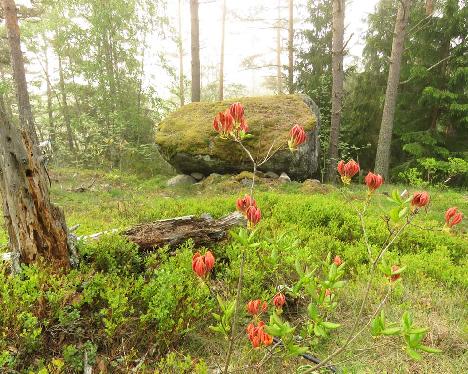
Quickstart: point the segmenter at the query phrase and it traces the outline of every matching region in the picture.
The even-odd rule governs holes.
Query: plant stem
[[[245,254],[242,250],[241,259],[238,283],[237,285],[236,302],[231,329],[231,332],[229,340],[229,346],[225,364],[224,373],[227,374],[228,372],[232,354],[234,346],[235,334],[236,336],[237,321],[239,310],[241,296],[243,277],[243,273],[245,258]]]

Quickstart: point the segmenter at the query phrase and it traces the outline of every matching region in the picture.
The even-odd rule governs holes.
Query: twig
[[[244,251],[242,251],[238,283],[237,285],[236,302],[234,314],[231,328],[231,332],[229,340],[229,346],[225,364],[224,373],[227,374],[229,369],[229,365],[230,363],[233,350],[236,331],[237,325],[237,319],[239,312],[240,303],[242,287],[243,277],[243,272],[245,259],[245,255]]]

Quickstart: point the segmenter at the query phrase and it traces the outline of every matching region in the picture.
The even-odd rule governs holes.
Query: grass
[[[430,190],[432,199],[431,206],[417,227],[411,227],[388,253],[389,260],[409,267],[403,276],[403,286],[398,286],[385,310],[389,319],[398,320],[405,310],[410,309],[418,325],[431,328],[425,343],[443,349],[443,354],[427,355],[419,362],[412,361],[403,352],[401,343],[389,338],[373,339],[368,332],[359,337],[344,354],[334,360],[334,364],[349,372],[364,373],[461,373],[467,371],[466,341],[468,332],[466,302],[467,296],[467,219],[458,227],[456,235],[444,233],[437,229],[443,225],[443,213],[448,206],[456,206],[468,213],[468,200],[465,192]],[[314,354],[322,358],[345,339],[363,295],[366,281],[362,241],[359,224],[349,204],[359,204],[362,188],[354,185],[350,197],[345,199],[339,190],[318,188],[314,191],[298,183],[279,185],[267,180],[259,182],[256,198],[263,210],[264,216],[259,233],[261,239],[270,242],[282,235],[300,241],[296,253],[280,252],[284,259],[284,269],[276,276],[279,282],[294,282],[294,275],[288,266],[296,259],[312,264],[324,258],[328,252],[339,253],[348,264],[348,287],[339,294],[340,304],[331,317],[344,326],[314,349]],[[165,187],[166,177],[160,176],[145,180],[130,175],[66,169],[51,172],[53,200],[64,209],[69,226],[79,224],[78,236],[116,228],[125,228],[137,223],[182,215],[208,213],[218,217],[233,211],[235,198],[247,192],[247,188],[231,177],[223,177],[216,181],[209,180],[194,186],[171,188]],[[173,347],[178,354],[189,355],[194,359],[203,359],[210,368],[223,361],[227,343],[206,329],[212,321],[207,317],[195,323]],[[384,194],[396,186],[385,186],[376,197],[378,203],[371,208],[367,220],[370,240],[376,244],[384,240],[386,227],[382,219],[383,213],[391,204]],[[275,280],[265,278],[257,264],[247,271],[244,299],[260,297],[262,292],[270,292]],[[247,367],[263,356],[263,352],[252,351],[245,338],[234,352],[235,367]],[[274,356],[261,370],[270,373],[292,372],[305,361],[298,359],[285,361]],[[231,262],[233,273],[220,267],[218,278],[227,286],[235,283],[235,262]],[[212,248],[218,258],[230,258],[229,246],[224,243]],[[291,304],[285,314],[293,321],[299,317]],[[71,191],[76,187],[90,185],[94,181],[90,190],[80,193]],[[371,293],[371,306],[377,305],[379,301],[377,293]],[[7,240],[3,228],[0,232],[0,245]],[[252,365],[243,372],[255,372]],[[262,255],[268,256],[268,249],[262,249]],[[368,316],[373,311],[370,306],[365,312]]]

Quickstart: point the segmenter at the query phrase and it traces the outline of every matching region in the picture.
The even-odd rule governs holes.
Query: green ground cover
[[[41,263],[24,270],[21,276],[11,277],[3,268],[0,277],[0,366],[6,372],[37,372],[46,366],[51,373],[63,364],[68,372],[82,372],[84,351],[97,369],[113,372],[128,372],[136,367],[136,372],[204,372],[222,365],[228,343],[207,328],[213,321],[210,313],[216,310],[216,303],[191,270],[192,245],[188,243],[170,255],[165,249],[145,254],[115,234],[79,244],[81,267],[63,276]],[[419,325],[431,328],[424,343],[442,349],[442,354],[426,355],[418,363],[408,358],[399,342],[389,338],[374,339],[366,331],[333,363],[348,372],[367,373],[459,373],[467,371],[467,252],[468,244],[466,219],[452,235],[441,231],[444,210],[449,206],[456,206],[468,213],[468,200],[466,192],[430,190],[432,201],[430,208],[395,244],[387,254],[388,261],[408,267],[385,309],[389,319],[397,319],[408,308]],[[363,295],[366,281],[366,250],[358,219],[350,205],[360,203],[363,187],[353,185],[351,197],[345,198],[337,188],[305,189],[301,183],[279,184],[260,181],[256,197],[263,212],[263,219],[258,229],[259,249],[247,254],[243,301],[273,295],[278,284],[291,284],[297,280],[294,268],[296,260],[312,265],[321,262],[329,252],[340,255],[346,263],[347,287],[338,293],[339,305],[331,317],[343,326],[314,348],[314,354],[322,358],[345,339]],[[80,224],[76,234],[83,235],[179,215],[209,213],[217,218],[232,211],[237,197],[248,191],[232,177],[209,179],[202,184],[180,188],[165,188],[166,177],[160,176],[147,180],[128,175],[64,169],[52,171],[53,199],[64,209],[69,225]],[[217,259],[213,275],[213,286],[228,297],[235,287],[239,269],[238,248],[228,240],[211,248]],[[390,206],[385,194],[395,186],[385,186],[379,192],[366,220],[370,242],[377,247],[386,239],[387,228],[383,218],[385,209]],[[254,364],[262,359],[265,351],[253,351],[247,339],[242,336],[236,346],[233,364],[241,372],[257,372]],[[269,373],[293,372],[304,361],[300,359],[283,360],[274,356],[263,365],[262,370]],[[288,301],[284,316],[294,324],[299,321],[305,305],[298,299]],[[378,292],[384,285],[377,282],[366,315],[379,303]],[[86,192],[72,192],[75,187],[90,185],[94,180],[93,186]],[[273,253],[279,260],[273,268],[268,265]],[[6,242],[5,232],[0,230],[0,244]],[[242,335],[248,319],[241,316]]]

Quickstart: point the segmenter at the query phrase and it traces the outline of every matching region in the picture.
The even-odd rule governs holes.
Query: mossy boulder
[[[213,118],[219,112],[224,110],[235,101],[241,101],[245,108],[245,115],[253,137],[244,141],[246,146],[257,160],[263,159],[274,142],[274,149],[283,146],[271,159],[259,168],[263,171],[273,171],[278,174],[285,172],[292,178],[302,180],[309,178],[316,172],[318,165],[319,141],[318,143],[319,117],[318,108],[311,99],[303,95],[280,95],[264,97],[248,97],[220,102],[204,102],[188,104],[171,114],[157,126],[156,139],[162,156],[180,172],[188,174],[198,172],[205,174],[216,173],[233,173],[251,169],[251,163],[239,145],[229,140],[221,140],[212,128]],[[302,124],[308,135],[308,141],[292,154],[287,148],[289,130],[294,123]]]

